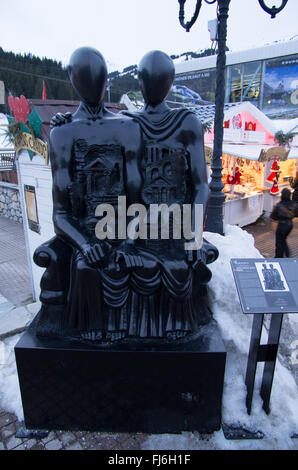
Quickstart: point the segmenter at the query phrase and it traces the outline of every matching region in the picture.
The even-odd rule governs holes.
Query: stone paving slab
[[[56,431],[51,431],[45,439],[34,439],[30,438],[26,439],[15,437],[15,432],[20,424],[14,415],[0,410],[0,450],[92,450],[141,450],[141,446],[144,441],[149,435],[141,433],[132,434],[124,433],[103,433]]]
[[[265,218],[262,222],[249,225],[242,228],[254,236],[256,248],[260,251],[263,256],[267,258],[274,257],[275,255],[275,233],[277,225],[277,222],[269,218]],[[287,239],[288,244],[290,249],[291,257],[298,257],[298,217],[293,220],[293,228]]]

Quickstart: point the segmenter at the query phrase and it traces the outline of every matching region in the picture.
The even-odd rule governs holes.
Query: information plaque
[[[298,313],[298,258],[275,258],[271,259],[257,258],[237,258],[230,261],[243,314],[254,314],[250,343],[245,382],[247,388],[246,405],[248,414],[251,413],[256,370],[258,362],[265,362],[260,393],[263,400],[263,407],[266,413],[270,413],[269,405],[281,329],[283,316],[284,313]],[[261,344],[261,337],[264,314],[272,314],[270,324],[267,344]]]
[[[243,312],[247,314],[262,313],[262,314],[287,313],[298,313],[298,258],[248,258],[246,259],[231,259],[231,265],[239,298]]]

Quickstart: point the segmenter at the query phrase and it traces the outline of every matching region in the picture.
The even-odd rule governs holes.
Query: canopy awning
[[[255,161],[266,161],[268,157],[274,157],[281,160],[292,159],[298,159],[298,147],[294,147],[289,150],[283,147],[275,147],[263,145],[256,145],[234,144],[229,144],[223,143],[223,147],[222,150],[223,154],[226,154]],[[213,144],[205,144],[205,147],[213,149]]]

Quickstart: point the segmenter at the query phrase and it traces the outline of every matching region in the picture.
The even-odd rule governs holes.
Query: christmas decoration
[[[231,184],[233,185],[235,180],[233,175],[227,175],[227,184]]]
[[[241,184],[241,179],[240,181],[241,175],[241,173],[238,166],[237,168],[236,166],[235,170],[235,174],[233,175],[227,175],[227,181],[226,179],[227,184],[233,184],[231,185]]]
[[[7,116],[9,122],[6,134],[8,138],[13,144],[15,146],[16,152],[23,148],[27,149],[31,161],[36,152],[34,148],[37,148],[36,141],[39,141],[38,148],[40,154],[44,144],[41,139],[35,139],[41,136],[41,124],[43,122],[35,108],[30,114],[30,108],[27,99],[22,94],[20,98],[9,96],[8,101],[10,108],[13,112],[14,116]],[[29,141],[28,140],[28,134],[34,138]],[[42,155],[46,160],[46,156]],[[46,150],[44,152],[46,155]]]
[[[232,127],[235,129],[241,129],[242,123],[241,115],[239,114],[238,114],[232,118]]]
[[[30,112],[30,108],[27,100],[24,95],[21,95],[20,98],[10,95],[8,98],[8,103],[10,108],[13,112],[16,122],[20,122],[21,120],[25,125],[27,122],[27,117]]]
[[[248,131],[256,131],[256,123],[254,123],[251,121],[249,122],[245,122],[245,130]]]
[[[267,178],[266,181],[269,182],[273,182],[276,177],[278,180],[279,172],[280,168],[276,160],[275,159],[271,167],[270,172],[271,172]]]
[[[278,181],[276,177],[273,182],[272,189],[271,187],[270,193],[273,194],[277,194],[279,192]]]
[[[35,108],[28,116],[27,120],[34,132],[35,137],[37,137],[40,135],[41,131],[41,126],[42,122],[43,122]]]
[[[240,173],[239,167],[236,167],[235,169],[234,184],[241,184],[240,180],[241,176],[241,171]]]

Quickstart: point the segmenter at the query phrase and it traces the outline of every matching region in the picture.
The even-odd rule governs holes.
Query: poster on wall
[[[167,101],[181,102],[186,104],[195,105],[214,104],[215,100],[216,80],[216,69],[211,70],[206,70],[181,74],[176,76],[172,89],[167,97]]]
[[[35,232],[40,233],[40,229],[37,208],[37,204],[35,191],[35,187],[33,186],[28,185],[24,185],[24,189],[26,208],[28,223],[30,229]]]
[[[284,117],[296,117],[297,112],[298,96],[298,55],[269,60],[266,63],[264,78],[263,112],[270,116],[277,112]]]

